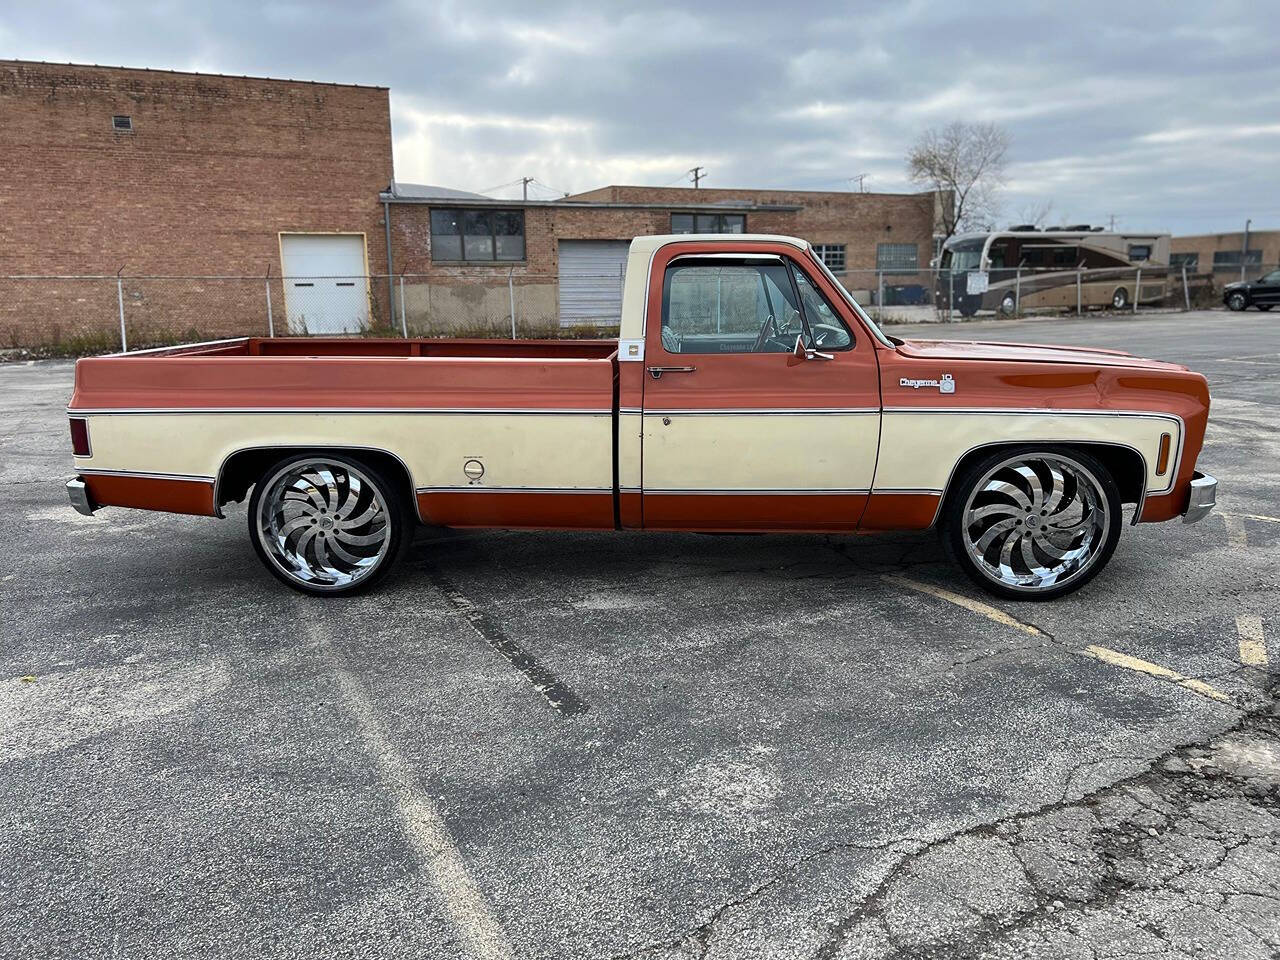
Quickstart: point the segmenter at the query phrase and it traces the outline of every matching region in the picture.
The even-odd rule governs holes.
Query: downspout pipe
[[[388,296],[388,305],[394,313],[395,295],[393,277],[394,271],[391,238],[390,213],[390,201],[384,193],[383,201],[387,272]]]

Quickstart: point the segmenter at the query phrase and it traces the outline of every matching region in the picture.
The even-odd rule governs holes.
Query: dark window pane
[[[684,233],[692,233],[694,230],[694,219],[692,214],[671,214],[671,232],[675,234]]]
[[[746,219],[744,215],[725,215],[723,218],[723,232],[738,234],[745,233],[745,221]]]
[[[433,260],[462,260],[461,213],[457,210],[433,209],[430,214],[431,236],[431,254]]]
[[[524,240],[524,219],[522,211],[494,211],[491,215],[497,244],[496,255],[498,260],[516,261],[525,259]]]
[[[490,215],[488,211],[479,211],[469,210],[464,212],[463,222],[464,228],[464,255],[466,260],[494,260],[493,239],[491,229]]]
[[[707,214],[698,214],[696,217],[696,233],[716,233],[720,232],[720,220],[719,215]]]

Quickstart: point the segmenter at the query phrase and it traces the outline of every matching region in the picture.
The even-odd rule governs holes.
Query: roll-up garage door
[[[583,323],[616,324],[620,322],[623,278],[630,241],[562,240],[558,242],[559,264],[559,312],[561,324],[566,326]]]

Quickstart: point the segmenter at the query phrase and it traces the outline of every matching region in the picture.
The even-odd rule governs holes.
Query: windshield
[[[977,269],[980,265],[982,250],[985,243],[985,238],[960,242],[948,247],[944,252],[941,265],[944,270],[948,269],[959,272]]]
[[[816,265],[858,315],[876,338],[880,340],[885,346],[895,346],[894,341],[881,331],[878,327],[862,309],[837,278],[820,258],[814,252],[811,245],[808,249],[811,262]]]

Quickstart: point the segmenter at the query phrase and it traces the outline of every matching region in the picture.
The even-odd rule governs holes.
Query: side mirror
[[[803,340],[803,335],[797,335],[794,347],[787,365],[792,365],[796,363],[814,359],[833,360],[834,354],[821,352],[805,346]]]

